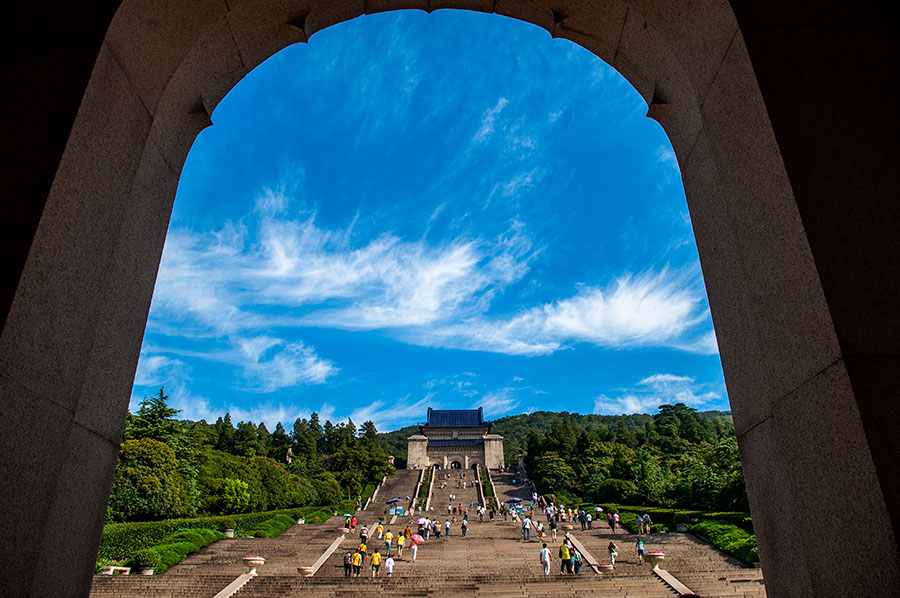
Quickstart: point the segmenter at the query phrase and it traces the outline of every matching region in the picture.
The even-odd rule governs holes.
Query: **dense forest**
[[[671,506],[700,509],[748,511],[748,503],[732,420],[729,412],[699,412],[681,403],[660,406],[659,413],[612,416],[543,412],[504,417],[495,421],[491,431],[503,435],[507,463],[516,463],[518,453],[524,453],[526,469],[542,493],[590,501],[642,505]],[[402,467],[406,454],[406,437],[419,431],[415,425],[379,436],[385,449],[398,457],[398,466]]]
[[[336,425],[327,420],[323,425],[315,413],[308,419],[296,419],[289,433],[279,422],[271,433],[263,423],[240,422],[235,426],[227,413],[213,424],[174,419],[179,411],[170,407],[163,388],[156,395],[143,400],[137,413],[128,415],[108,508],[108,522],[141,521],[206,514],[230,514],[311,505],[331,505],[356,497],[366,484],[392,474],[393,469],[372,422],[365,422],[358,430],[351,420]]]
[[[178,420],[162,387],[156,395],[142,400],[139,411],[128,415],[108,509],[108,522],[141,521],[198,515],[242,513],[311,505],[333,505],[356,498],[365,486],[393,473],[388,454],[396,456],[396,467],[404,467],[408,436],[418,432],[416,425],[380,435],[370,420],[358,428],[352,421],[322,424],[316,414],[295,421],[289,432],[279,422],[271,433],[263,423],[240,422],[235,425],[227,413],[215,422]],[[507,462],[514,463],[523,452],[527,471],[542,493],[589,501],[721,510],[748,510],[747,499],[732,421],[729,412],[698,412],[681,403],[660,406],[659,413],[610,416],[539,412],[496,419],[492,431],[503,435]]]

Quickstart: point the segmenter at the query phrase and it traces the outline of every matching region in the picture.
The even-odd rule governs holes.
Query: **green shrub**
[[[114,565],[116,561],[103,557],[97,559],[95,566],[94,574],[100,574],[103,567]]]
[[[723,521],[704,520],[689,527],[689,532],[705,537],[717,548],[751,565],[759,561],[756,538],[745,530],[735,524]]]
[[[633,533],[638,533],[638,527],[636,522],[637,514],[633,512],[620,512],[619,515],[619,523],[621,527],[627,529]]]
[[[376,488],[375,484],[365,484],[362,493],[360,496],[360,506],[363,507],[368,499],[372,497]]]
[[[687,513],[683,512],[676,512],[673,518],[673,523],[677,525],[678,524],[689,524],[691,521],[690,517]]]
[[[156,569],[160,567],[161,561],[159,554],[152,549],[143,549],[134,553],[129,561],[129,566],[140,569]]]
[[[261,523],[251,532],[254,537],[273,538],[278,536],[293,525],[295,522],[294,518],[285,514],[280,514]]]
[[[220,523],[221,529],[235,529],[236,525],[236,522],[232,519],[223,519]]]
[[[433,468],[432,466],[425,470],[422,483],[419,489],[418,498],[418,503],[424,507],[430,492],[430,486]]]
[[[226,521],[233,524],[238,536],[247,535],[261,523],[281,513],[291,516],[293,520],[307,512],[318,512],[320,507],[305,507],[276,511],[250,513],[241,515],[206,517],[183,519],[173,519],[160,521],[107,524],[104,529],[99,550],[98,557],[121,560],[140,549],[153,547],[162,543],[170,535],[180,530],[200,528],[209,529],[223,529]],[[322,519],[317,524],[325,521]]]

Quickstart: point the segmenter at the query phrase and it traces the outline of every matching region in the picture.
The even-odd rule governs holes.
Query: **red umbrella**
[[[417,534],[415,534],[410,537],[410,539],[413,543],[418,544],[424,541],[424,539],[421,535]]]

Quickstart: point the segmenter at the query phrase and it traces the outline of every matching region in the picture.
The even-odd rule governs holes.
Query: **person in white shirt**
[[[550,565],[552,556],[548,548],[546,543],[543,543],[542,548],[540,551],[540,561],[543,568],[544,575],[549,575],[550,571]]]
[[[392,576],[395,561],[392,557],[388,556],[384,563],[385,565],[385,570],[388,577]]]

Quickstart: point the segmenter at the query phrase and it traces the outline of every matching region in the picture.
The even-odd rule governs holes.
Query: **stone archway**
[[[884,406],[900,362],[895,328],[873,323],[897,323],[895,291],[883,288],[898,266],[887,258],[868,266],[881,241],[895,248],[897,204],[838,189],[834,208],[818,204],[813,178],[828,178],[829,168],[805,168],[802,160],[841,160],[812,156],[790,135],[807,114],[774,112],[784,133],[777,141],[759,83],[779,89],[778,64],[796,59],[778,55],[757,80],[739,24],[729,4],[603,0],[598,3],[369,1],[288,0],[279,4],[255,0],[203,4],[124,0],[104,37],[27,254],[0,337],[5,482],[1,504],[15,522],[7,562],[27,563],[4,584],[13,596],[86,595],[152,291],[180,169],[195,137],[207,125],[218,101],[252,68],[289,43],[302,42],[317,31],[368,12],[405,8],[471,8],[522,19],[581,45],[611,64],[633,84],[671,139],[682,170],[739,440],[770,595],[885,594],[900,585],[900,559],[897,548],[898,468],[891,443],[900,425]],[[828,220],[860,204],[864,219],[842,218],[843,237]],[[846,529],[846,513],[865,513],[865,533]],[[885,109],[874,117],[881,132],[896,123]],[[790,148],[795,176],[789,179],[781,153]],[[836,121],[825,115],[802,131],[812,131]],[[807,194],[802,214],[794,193],[797,186]]]
[[[449,469],[455,470],[459,470],[462,469],[462,464],[458,459],[454,459],[449,462]]]

